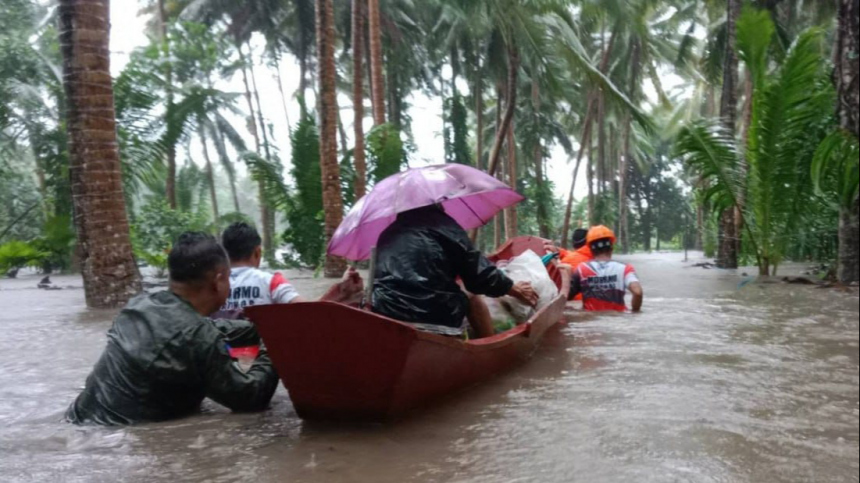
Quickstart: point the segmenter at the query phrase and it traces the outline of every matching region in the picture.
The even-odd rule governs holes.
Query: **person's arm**
[[[635,313],[640,313],[643,305],[644,299],[644,292],[642,286],[640,282],[633,282],[629,287],[629,291],[633,294],[632,303],[632,311]]]
[[[325,301],[339,303],[347,305],[357,305],[361,303],[361,298],[364,292],[364,282],[358,271],[351,267],[344,275],[343,280],[333,286],[321,297],[320,301]]]
[[[285,304],[306,302],[306,300],[302,298],[294,286],[280,273],[274,273],[270,285],[270,290],[271,298],[274,304]]]
[[[205,324],[194,338],[200,346],[198,359],[201,367],[206,387],[206,396],[216,402],[236,412],[254,412],[266,410],[276,390],[279,381],[278,376],[265,350],[261,347],[260,354],[248,372],[243,372],[229,355],[226,346],[227,338],[216,329],[216,325]]]
[[[574,270],[571,277],[571,282],[570,291],[568,297],[568,301],[573,301],[576,297],[582,293],[582,279],[579,270]]]
[[[526,287],[521,286],[519,290],[515,289],[514,281],[506,275],[475,247],[464,230],[459,227],[455,230],[447,230],[443,234],[447,239],[445,243],[447,254],[460,268],[458,274],[462,280],[467,291],[473,294],[484,295],[494,298],[498,298],[509,295],[519,298],[518,295],[525,296]]]
[[[641,312],[644,300],[644,291],[640,281],[633,267],[628,265],[625,270],[625,285],[633,296],[632,301],[632,312],[637,313]]]
[[[519,282],[514,284],[513,288],[509,291],[507,295],[514,298],[530,307],[536,307],[540,299],[540,296],[530,282]]]

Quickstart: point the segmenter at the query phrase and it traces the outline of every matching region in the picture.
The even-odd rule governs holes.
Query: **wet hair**
[[[573,248],[577,250],[585,246],[587,242],[587,238],[589,230],[583,228],[579,228],[574,231],[573,236]]]
[[[188,232],[181,235],[174,245],[168,257],[168,267],[171,282],[190,284],[204,282],[212,272],[228,265],[227,255],[224,250],[213,236],[198,232]]]
[[[590,246],[593,256],[597,257],[603,255],[607,254],[612,255],[614,250],[614,246],[611,239],[608,238],[596,240],[590,244]]]
[[[261,237],[256,229],[248,224],[243,222],[239,222],[231,225],[225,230],[222,236],[222,244],[232,262],[246,260],[251,257],[256,249],[261,246],[262,242]]]

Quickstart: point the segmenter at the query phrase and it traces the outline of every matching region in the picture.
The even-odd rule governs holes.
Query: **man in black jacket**
[[[235,411],[260,411],[267,408],[277,387],[278,377],[265,350],[245,373],[229,355],[227,345],[238,337],[245,343],[259,343],[259,337],[251,324],[243,321],[213,321],[205,317],[225,305],[230,287],[230,266],[225,252],[213,237],[198,233],[189,233],[181,236],[169,256],[170,287],[168,291],[141,295],[131,301],[118,316],[108,334],[107,347],[88,379],[84,390],[66,413],[67,419],[76,424],[122,425],[169,420],[189,415],[199,410],[201,402],[207,397]]]
[[[538,295],[529,283],[516,284],[482,254],[472,243],[464,229],[438,205],[401,213],[395,222],[381,234],[377,248],[378,253],[372,303],[374,312],[396,320],[415,324],[433,332],[454,336],[462,335],[467,316],[478,337],[487,337],[494,334],[489,311],[478,294],[496,298],[509,295],[531,306],[537,305]]]

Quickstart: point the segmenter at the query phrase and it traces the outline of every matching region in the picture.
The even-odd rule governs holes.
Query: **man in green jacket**
[[[245,344],[259,343],[259,337],[251,324],[243,321],[212,321],[206,317],[225,305],[230,288],[230,265],[225,252],[213,237],[199,233],[188,233],[181,236],[169,256],[170,287],[168,291],[141,295],[129,302],[116,319],[108,334],[107,347],[88,379],[84,390],[66,413],[67,419],[76,424],[124,425],[168,420],[186,416],[197,412],[204,398],[208,398],[234,411],[245,412],[261,411],[268,407],[279,379],[264,349],[247,373],[228,354],[228,344],[240,339]]]

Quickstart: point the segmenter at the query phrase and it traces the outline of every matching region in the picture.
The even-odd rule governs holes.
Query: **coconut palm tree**
[[[738,21],[737,30],[738,51],[753,80],[752,119],[747,145],[741,147],[725,124],[696,123],[681,130],[676,146],[677,152],[695,172],[711,185],[705,191],[706,198],[717,213],[736,212],[741,218],[751,253],[756,257],[762,276],[775,272],[785,256],[787,245],[791,241],[813,202],[812,178],[809,174],[816,148],[826,136],[834,94],[827,86],[826,59],[821,56],[823,35],[819,29],[805,31],[792,46],[776,70],[769,69],[774,62],[769,55],[776,31],[775,26],[766,11],[746,10]]]
[[[355,144],[353,152],[353,157],[355,169],[355,196],[358,200],[366,194],[367,171],[365,151],[364,129],[363,125],[364,119],[364,52],[365,28],[364,30],[366,12],[365,5],[362,1],[354,0],[351,14],[352,22],[353,80],[353,92],[354,130]]]
[[[122,193],[121,171],[117,142],[110,67],[109,33],[110,21],[108,0],[61,0],[59,4],[60,42],[63,59],[63,75],[68,104],[69,149],[71,161],[70,173],[75,206],[75,219],[87,305],[93,307],[119,307],[141,290],[141,281],[133,256],[124,199]]]
[[[722,120],[724,129],[728,132],[734,134],[737,127],[738,86],[738,79],[737,30],[736,26],[741,9],[741,0],[727,0],[726,33],[720,116]],[[740,234],[737,230],[737,217],[740,216],[735,207],[729,207],[721,214],[720,221],[719,250],[717,265],[721,268],[733,269],[738,267],[739,247]],[[744,193],[738,193],[738,201],[740,205],[745,197]]]
[[[320,159],[323,183],[323,205],[325,216],[325,229],[326,241],[330,241],[343,218],[343,204],[337,146],[337,127],[338,119],[335,52],[336,37],[335,33],[333,0],[316,0],[317,51],[319,57],[320,125]],[[345,260],[337,257],[327,256],[325,264],[325,275],[329,277],[340,277],[346,268]]]
[[[371,82],[371,87],[373,106],[374,125],[379,126],[386,123],[385,94],[385,84],[383,60],[381,18],[379,0],[367,0],[368,10],[369,60],[370,58]]]
[[[840,129],[826,140],[817,154],[813,170],[816,182],[820,189],[827,175],[835,184],[834,192],[838,195],[840,215],[838,277],[844,284],[860,281],[860,197],[857,192],[860,179],[858,168],[858,139],[860,135],[860,94],[857,87],[860,82],[857,54],[860,50],[860,6],[856,0],[840,0],[835,52],[836,66],[834,77],[837,91],[837,112]]]

